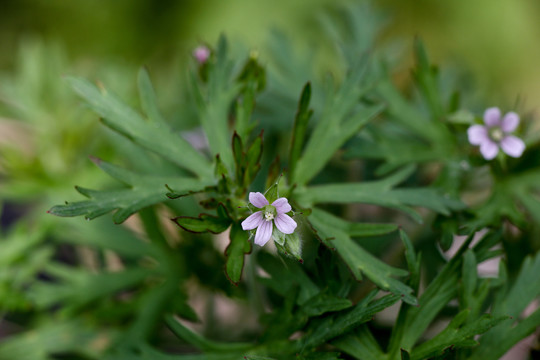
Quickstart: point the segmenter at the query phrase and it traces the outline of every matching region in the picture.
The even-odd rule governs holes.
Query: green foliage
[[[331,44],[330,48],[312,48],[302,55],[284,34],[274,36],[268,58],[256,52],[240,56],[222,34],[206,60],[193,61],[188,77],[179,87],[189,89],[189,100],[177,103],[179,120],[166,117],[145,67],[139,71],[135,88],[118,97],[100,81],[97,85],[78,77],[65,78],[72,89],[105,126],[108,141],[94,145],[82,140],[79,148],[53,158],[63,164],[94,150],[101,158],[89,157],[107,177],[83,167],[58,166],[58,172],[45,170],[54,140],[24,166],[23,157],[9,146],[0,145],[1,155],[7,156],[0,192],[11,194],[5,208],[24,203],[25,219],[0,232],[0,307],[7,322],[20,328],[0,342],[0,358],[46,360],[56,358],[124,360],[213,360],[260,359],[331,360],[348,358],[382,360],[443,358],[470,359],[497,359],[540,326],[540,310],[524,311],[540,297],[539,268],[538,148],[531,139],[523,158],[485,161],[467,141],[467,128],[485,104],[475,104],[460,82],[447,83],[445,73],[432,64],[420,39],[411,46],[416,60],[409,83],[395,85],[394,52],[376,38],[381,16],[366,4],[329,12],[316,27],[318,44]],[[244,220],[259,208],[248,202],[250,192],[261,192],[270,203],[285,196],[292,208],[286,211],[297,225],[292,234],[281,233],[275,208],[265,207],[272,229],[271,241],[262,249],[252,243],[258,229],[244,231]],[[25,59],[17,80],[27,110],[5,105],[0,109],[30,122],[44,113],[61,116],[39,101],[46,71],[37,60]],[[86,199],[53,206],[47,213],[63,217],[83,216],[92,222],[62,221],[45,215],[37,197],[29,204],[27,196],[48,188],[45,181],[65,190],[67,182],[95,183],[102,191],[75,186]],[[318,51],[332,58],[334,77],[321,80],[314,59]],[[80,129],[63,126],[60,132],[86,141],[96,126],[85,122]],[[478,264],[501,258],[498,276],[480,273]],[[75,107],[72,96],[54,90],[52,100],[68,110]],[[49,179],[19,182],[34,164],[39,164],[33,176]],[[48,195],[58,201],[67,195],[58,190]],[[108,184],[104,177],[122,183],[122,187]],[[473,196],[480,186],[486,189],[484,196]],[[190,125],[201,125],[195,131],[185,132]],[[169,74],[156,69],[157,79]],[[138,107],[131,95],[138,90]]]

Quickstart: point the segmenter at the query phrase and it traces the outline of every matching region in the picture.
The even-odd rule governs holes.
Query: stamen
[[[504,135],[503,131],[500,128],[496,127],[498,128],[493,128],[490,132],[490,136],[493,140],[498,142],[502,140],[504,136]]]
[[[265,212],[264,216],[266,221],[270,221],[274,219],[274,214],[270,212]]]

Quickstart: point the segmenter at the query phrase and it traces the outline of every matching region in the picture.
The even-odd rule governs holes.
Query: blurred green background
[[[174,1],[128,0],[109,1],[83,0],[74,1],[46,0],[3,0],[0,13],[0,70],[10,72],[18,61],[15,55],[22,40],[30,36],[59,42],[66,49],[71,61],[86,61],[90,67],[113,60],[129,65],[147,64],[151,67],[181,66],[190,50],[200,39],[213,43],[220,32],[224,32],[234,39],[241,40],[249,46],[257,48],[268,35],[270,27],[281,28],[296,41],[303,41],[314,26],[312,19],[330,6],[345,1],[314,0],[306,1],[261,1],[239,0]],[[468,66],[479,80],[477,85],[490,93],[494,100],[521,95],[527,97],[529,106],[533,106],[540,95],[540,69],[537,65],[540,61],[540,2],[533,0],[502,0],[452,1],[414,0],[402,1],[380,0],[374,2],[389,14],[389,34],[402,36],[405,40],[417,35],[423,38],[435,61],[441,63],[452,61]]]

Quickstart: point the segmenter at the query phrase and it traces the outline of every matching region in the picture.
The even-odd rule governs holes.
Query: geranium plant
[[[59,263],[44,269],[50,277],[31,287],[40,311],[53,311],[72,336],[41,353],[44,359],[53,354],[94,359],[280,359],[497,359],[540,326],[540,309],[531,310],[540,295],[538,241],[540,205],[537,196],[540,172],[536,142],[523,125],[529,121],[522,109],[505,108],[506,116],[497,108],[469,101],[459,85],[441,81],[440,72],[429,61],[421,41],[414,41],[415,64],[410,89],[401,89],[393,82],[390,54],[375,41],[376,30],[359,27],[371,14],[353,7],[343,17],[329,21],[321,36],[342,47],[335,55],[341,73],[321,79],[316,70],[292,52],[279,52],[291,48],[285,37],[276,36],[273,45],[275,59],[254,52],[234,58],[223,35],[214,47],[202,45],[193,50],[189,86],[200,137],[194,138],[172,126],[161,114],[148,69],[138,73],[139,109],[130,106],[104,85],[71,76],[65,80],[106,127],[123,137],[127,159],[90,157],[96,166],[123,185],[101,190],[75,187],[85,198],[54,206],[47,213],[63,217],[83,216],[90,220],[110,214],[120,230],[87,240],[87,244],[115,259],[116,267],[99,266],[92,271]],[[485,276],[476,265],[498,258],[495,275]],[[21,347],[14,341],[0,346],[0,355],[12,356]],[[197,292],[206,293],[205,307],[198,306]],[[474,195],[489,183],[489,191]]]

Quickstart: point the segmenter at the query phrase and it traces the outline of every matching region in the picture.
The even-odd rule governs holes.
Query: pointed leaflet
[[[385,355],[380,347],[380,346],[367,325],[362,325],[355,331],[344,335],[332,341],[332,345],[352,356],[357,359],[368,360],[378,360],[385,359]]]
[[[285,258],[280,259],[265,252],[259,252],[257,255],[257,263],[263,268],[266,273],[271,274],[271,278],[265,277],[259,277],[258,281],[279,294],[285,297],[291,290],[298,286],[299,292],[297,298],[297,304],[302,305],[315,296],[320,293],[320,289],[310,278],[306,273],[304,268],[296,261]],[[282,266],[285,261],[286,267]]]
[[[446,349],[450,348],[455,349],[465,347],[469,347],[479,344],[473,337],[484,333],[493,327],[499,324],[508,317],[504,316],[496,317],[486,314],[477,319],[471,323],[460,326],[465,322],[469,315],[469,310],[464,310],[457,314],[446,328],[434,337],[414,348],[411,355],[411,360],[421,360],[434,357],[443,354]]]
[[[266,84],[266,74],[265,69],[261,66],[257,60],[257,54],[252,52],[249,57],[237,79],[237,81],[243,85],[239,98],[236,103],[236,110],[235,129],[243,139],[247,139],[247,138],[254,125],[253,123],[250,127],[249,123],[255,104],[255,96],[265,88]]]
[[[40,282],[31,288],[29,295],[39,308],[47,308],[61,304],[67,307],[78,307],[131,287],[143,281],[150,275],[152,275],[152,271],[142,268],[131,268],[118,272],[91,274],[86,271],[56,263],[50,263],[44,271],[57,279],[58,283],[52,283]]]
[[[294,122],[293,130],[291,139],[291,143],[289,159],[289,171],[288,176],[290,181],[296,169],[296,165],[301,153],[304,143],[307,130],[307,124],[313,114],[313,110],[309,109],[309,105],[311,96],[311,84],[309,81],[303,88]]]
[[[357,304],[353,307],[325,317],[319,322],[315,322],[310,325],[302,339],[301,338],[302,349],[308,349],[316,347],[330,340],[348,332],[354,329],[360,325],[371,320],[375,314],[399,301],[400,297],[395,295],[387,295],[378,299],[372,300],[378,291],[374,291],[365,297]]]
[[[239,283],[244,265],[245,256],[244,255],[251,252],[252,244],[249,240],[249,232],[243,231],[241,225],[237,223],[233,223],[230,233],[230,242],[225,251],[226,259],[226,276],[235,284]]]
[[[416,61],[416,67],[413,73],[416,83],[419,88],[429,107],[432,115],[436,119],[441,119],[445,113],[444,107],[442,103],[442,98],[438,84],[438,72],[436,68],[429,63],[428,57],[422,42],[420,39],[416,38],[414,44],[414,49]]]
[[[213,157],[218,154],[228,170],[232,172],[234,161],[230,145],[230,139],[231,137],[228,125],[229,114],[229,110],[233,100],[238,94],[241,89],[241,85],[232,81],[232,72],[233,64],[228,58],[227,41],[223,35],[219,37],[216,53],[216,59],[215,63],[209,63],[209,69],[207,87],[193,82],[193,91],[196,92],[198,110],[202,127],[204,128]]]
[[[314,204],[325,203],[364,203],[378,205],[385,207],[394,208],[404,212],[417,221],[422,222],[420,215],[413,209],[409,206],[420,206],[425,207],[446,215],[450,214],[451,210],[461,209],[463,205],[460,201],[449,198],[440,193],[436,188],[414,188],[392,189],[395,185],[402,181],[411,174],[413,167],[406,167],[393,175],[381,180],[358,183],[332,184],[313,186],[297,190],[295,199],[300,203],[302,207],[310,207]]]
[[[350,238],[344,231],[333,225],[332,221],[333,217],[327,213],[319,209],[314,209],[309,218],[309,220],[318,233],[321,238],[326,239],[325,245],[334,247],[350,269],[355,277],[360,280],[363,273],[378,286],[402,297],[405,302],[415,305],[417,302],[416,298],[412,295],[412,289],[398,280],[391,277],[408,275],[407,271],[389,266],[366,251]]]
[[[0,359],[7,359],[30,360],[49,360],[53,354],[68,353],[76,353],[83,349],[86,354],[93,358],[101,358],[102,352],[98,350],[97,342],[103,341],[103,339],[114,339],[117,334],[114,330],[108,330],[104,328],[96,329],[90,326],[88,320],[81,318],[57,319],[55,321],[41,322],[33,327],[32,331],[23,332],[3,338],[0,344]]]
[[[174,222],[184,230],[196,233],[200,233],[209,232],[215,234],[224,232],[231,225],[231,220],[223,204],[219,204],[217,212],[217,216],[201,213],[198,218],[183,216],[177,217],[171,220]]]
[[[362,57],[348,75],[339,89],[336,93],[327,93],[328,99],[322,114],[311,135],[302,156],[298,161],[295,171],[292,175],[292,183],[303,185],[313,178],[325,165],[339,148],[351,137],[355,134],[370,120],[377,115],[384,109],[384,105],[379,104],[371,106],[360,105],[360,99],[366,93],[368,86],[362,82],[368,66],[368,57]]]
[[[247,151],[246,158],[247,173],[244,177],[245,182],[244,185],[247,189],[259,171],[261,167],[260,161],[262,157],[263,149],[263,130],[254,140],[249,147]]]
[[[245,351],[254,346],[248,343],[217,342],[207,339],[189,329],[180,322],[172,315],[166,315],[165,320],[166,324],[175,335],[185,341],[199,349],[208,352],[234,352]]]
[[[130,187],[122,189],[99,191],[76,187],[79,192],[89,198],[88,200],[69,203],[52,207],[48,212],[54,215],[67,217],[84,215],[88,219],[92,219],[114,210],[118,210],[113,217],[114,223],[122,223],[130,216],[144,207],[167,201],[165,185],[169,185],[179,192],[202,191],[206,186],[211,185],[210,181],[199,180],[192,178],[155,176],[139,174],[97,159],[93,159],[95,163],[103,170],[116,179]]]
[[[492,358],[499,358],[505,353],[514,345],[525,337],[534,332],[540,325],[540,310],[536,310],[533,314],[514,325],[516,320],[527,306],[540,295],[540,283],[537,276],[540,272],[540,251],[533,257],[527,257],[524,261],[517,277],[512,287],[507,290],[506,296],[500,296],[493,306],[492,314],[500,316],[507,315],[513,317],[497,327],[492,329],[483,336],[481,344],[475,349],[470,359],[478,360]]]
[[[260,160],[262,156],[263,144],[262,136],[263,132],[261,131],[260,135],[256,137],[246,151],[241,138],[236,132],[233,134],[232,143],[232,148],[236,171],[235,172],[236,182],[238,186],[237,193],[240,197],[249,186],[260,169]]]
[[[245,171],[245,155],[242,140],[238,134],[235,131],[232,138],[232,148],[235,165],[236,171],[236,180],[237,184],[243,184],[243,179]]]
[[[420,279],[421,257],[416,255],[413,244],[408,236],[404,231],[400,229],[400,237],[405,247],[405,255],[410,275],[408,283],[413,289],[416,292],[418,292],[419,288]]]
[[[160,112],[158,108],[156,96],[153,87],[147,70],[144,67],[139,70],[138,77],[138,86],[140,98],[141,105],[142,109],[147,116],[149,120],[157,126],[164,126],[166,123]]]
[[[390,360],[399,359],[400,349],[411,351],[413,346],[418,340],[444,306],[452,299],[456,297],[460,271],[462,265],[463,255],[467,250],[472,241],[474,236],[474,231],[468,237],[459,250],[454,256],[443,268],[429,285],[419,299],[419,306],[417,307],[402,305],[396,324],[393,330],[388,349],[388,355]],[[494,234],[488,233],[474,248],[478,258],[483,258],[493,245]]]
[[[196,150],[185,140],[162,123],[156,123],[160,120],[155,118],[155,104],[149,104],[153,99],[148,93],[147,83],[141,86],[147,93],[141,95],[144,100],[144,106],[151,111],[151,115],[154,122],[147,122],[134,110],[110,93],[106,91],[100,92],[97,87],[85,80],[76,78],[68,78],[68,82],[77,93],[86,100],[91,108],[102,117],[105,124],[114,130],[127,137],[139,145],[158,154],[183,168],[192,172],[202,178],[210,178],[212,171],[210,163],[203,155]]]

